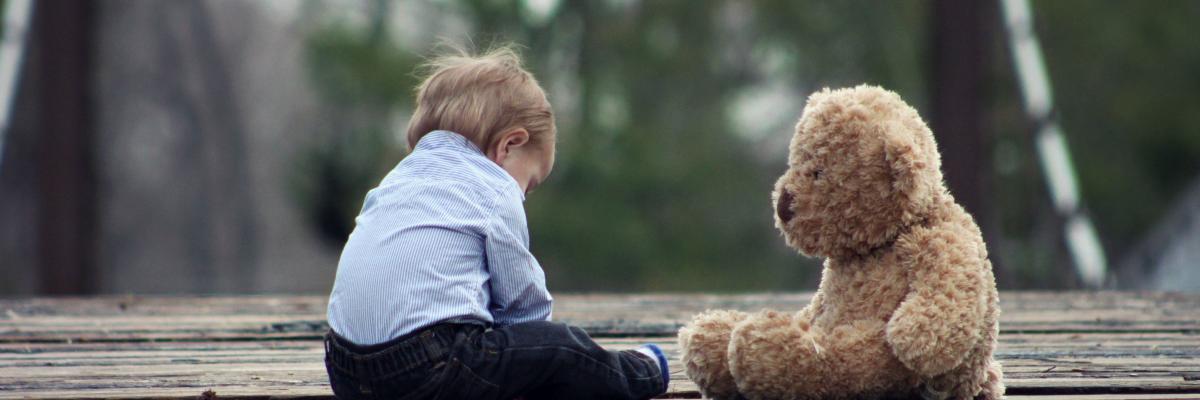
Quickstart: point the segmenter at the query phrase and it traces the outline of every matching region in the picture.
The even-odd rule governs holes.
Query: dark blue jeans
[[[326,365],[334,395],[340,399],[513,399],[519,397],[529,400],[544,399],[644,399],[666,392],[655,361],[633,351],[609,351],[600,347],[581,329],[560,323],[541,321],[493,328],[472,324],[440,324],[379,345],[358,346],[331,332],[326,337]]]

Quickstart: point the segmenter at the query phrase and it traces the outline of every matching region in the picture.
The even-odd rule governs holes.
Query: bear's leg
[[[987,371],[987,378],[983,385],[983,390],[974,398],[982,400],[990,400],[1001,399],[1006,391],[1002,381],[1002,376],[1001,365],[996,360],[990,360]]]
[[[927,399],[934,399],[989,400],[1002,398],[1004,391],[1000,366],[985,349],[977,349],[968,356],[968,362],[943,375],[923,380],[921,397]]]
[[[734,326],[746,318],[747,314],[739,311],[711,310],[694,317],[692,321],[680,329],[678,337],[682,362],[685,366],[687,376],[697,384],[706,397],[721,400],[739,398],[733,379],[728,370],[726,356],[731,332]]]
[[[885,324],[881,321],[861,321],[839,326],[828,332],[810,325],[806,320],[797,320],[794,316],[771,311],[765,311],[750,316],[731,332],[729,358],[730,372],[740,393],[750,399],[869,398],[907,393],[918,385],[916,377],[905,369],[891,353],[884,336]]]

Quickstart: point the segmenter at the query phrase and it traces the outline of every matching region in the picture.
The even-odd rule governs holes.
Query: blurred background
[[[1033,1],[1028,10],[1032,31],[1011,30],[1002,4],[993,1],[509,0],[419,1],[52,1],[0,0],[5,14],[0,59],[0,135],[0,296],[108,293],[326,293],[332,284],[338,255],[367,191],[406,154],[402,136],[413,105],[414,69],[442,38],[483,50],[493,43],[516,43],[547,91],[559,119],[558,161],[551,179],[526,201],[534,253],[542,262],[552,291],[704,291],[799,290],[816,288],[820,264],[785,247],[773,226],[769,191],[785,167],[786,145],[809,92],[870,82],[894,90],[920,111],[937,136],[949,189],[982,226],[1001,289],[1109,288],[1200,291],[1200,1]],[[1046,72],[1043,114],[1031,113],[1019,54]],[[1101,267],[1098,281],[1087,281],[1072,243],[1091,243],[1091,268]],[[1076,202],[1064,209],[1054,176],[1076,188]],[[1038,142],[1049,125],[1066,140]],[[1015,45],[1034,38],[1041,48],[1024,53]]]

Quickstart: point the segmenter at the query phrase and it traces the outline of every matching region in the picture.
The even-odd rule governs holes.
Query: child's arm
[[[529,250],[529,237],[524,210],[519,199],[506,198],[502,196],[490,219],[485,247],[487,265],[490,276],[491,300],[489,307],[498,326],[530,321],[547,320],[551,317],[552,299],[546,287],[544,271]]]

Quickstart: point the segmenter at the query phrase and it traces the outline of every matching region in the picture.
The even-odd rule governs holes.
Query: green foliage
[[[418,60],[415,55],[396,46],[382,33],[369,34],[341,25],[332,25],[310,36],[306,44],[306,58],[313,84],[326,99],[332,102],[383,107],[403,106],[411,103],[414,80],[412,71]]]
[[[781,246],[772,226],[769,192],[777,170],[760,164],[747,143],[732,134],[725,110],[736,85],[744,84],[737,69],[713,65],[712,55],[719,52],[719,41],[709,22],[714,16],[712,7],[690,7],[685,3],[643,3],[635,16],[596,3],[568,2],[546,26],[513,28],[497,21],[518,17],[516,7],[497,7],[495,2],[470,3],[468,15],[476,16],[483,36],[531,44],[526,59],[543,82],[559,79],[545,68],[550,50],[544,38],[572,35],[580,29],[579,70],[574,77],[580,88],[574,100],[580,106],[570,122],[560,118],[559,161],[552,179],[527,202],[535,255],[539,255],[555,288],[570,290],[642,290],[794,288],[809,284],[815,270]]]
[[[1094,7],[1094,2],[1066,1],[1034,2],[1035,24],[1046,60],[1056,106],[1077,172],[1083,201],[1093,217],[1105,247],[1111,267],[1116,267],[1126,253],[1158,222],[1175,198],[1200,173],[1200,114],[1186,111],[1200,108],[1200,99],[1193,95],[1200,86],[1200,44],[1194,40],[1194,20],[1200,16],[1200,4],[1184,1],[1140,2],[1108,2],[1105,7]],[[1069,262],[1061,246],[1060,221],[1051,208],[1034,149],[1031,129],[1021,109],[1021,99],[1002,35],[992,56],[991,128],[995,135],[995,203],[1005,242],[992,244],[992,252],[1005,260],[1016,276],[1015,286],[1045,288],[1071,286]]]
[[[784,247],[773,227],[769,195],[774,180],[784,169],[782,147],[765,150],[733,125],[730,111],[738,97],[752,87],[787,85],[797,92],[869,82],[894,89],[926,115],[927,88],[940,82],[927,74],[929,2],[808,1],[562,1],[543,18],[532,15],[524,2],[516,0],[466,0],[424,5],[462,20],[476,43],[513,42],[523,46],[525,62],[548,90],[559,117],[558,163],[552,176],[527,202],[533,246],[555,290],[732,290],[793,289],[814,286],[819,266]],[[1192,22],[1200,16],[1200,3],[1181,1],[1109,3],[1036,2],[1034,11],[1063,123],[1080,176],[1082,190],[1113,261],[1157,219],[1176,193],[1200,171],[1200,112],[1200,73],[1200,56]],[[341,245],[367,190],[403,155],[391,121],[411,108],[414,68],[423,49],[402,48],[388,39],[387,2],[378,2],[374,20],[366,27],[332,25],[309,37],[306,52],[314,85],[331,106],[330,135],[299,160],[296,195],[331,244]],[[999,226],[989,247],[995,259],[1008,266],[1016,287],[1063,287],[1070,280],[1057,220],[1049,202],[1011,68],[998,10],[992,10],[993,41],[989,47],[989,79],[984,89],[993,157],[993,215],[976,215]],[[791,135],[790,125],[768,133],[768,138]]]
[[[1036,2],[1035,15],[1063,124],[1078,165],[1082,192],[1110,251],[1117,254],[1137,242],[1144,231],[1153,225],[1169,207],[1174,196],[1200,173],[1200,111],[1200,50],[1195,21],[1200,20],[1200,3],[1189,1],[1127,2],[1116,6],[1094,7],[1092,2],[1072,1]]]
[[[294,160],[296,173],[290,179],[291,192],[320,236],[332,247],[340,247],[351,231],[365,195],[402,156],[404,150],[392,137],[394,127],[388,126],[397,108],[407,107],[411,102],[415,79],[412,73],[419,61],[415,55],[396,46],[388,40],[383,22],[378,20],[374,28],[364,32],[341,25],[333,25],[319,30],[306,41],[305,54],[313,86],[331,108],[324,113],[329,116],[328,127],[333,131],[321,137]]]
[[[300,153],[295,163],[298,171],[290,177],[289,189],[310,222],[325,242],[332,247],[341,247],[354,227],[354,220],[360,209],[365,194],[378,183],[381,178],[401,155],[400,151],[390,139],[387,131],[376,129],[374,130],[354,131],[328,139],[321,145],[311,147]]]

